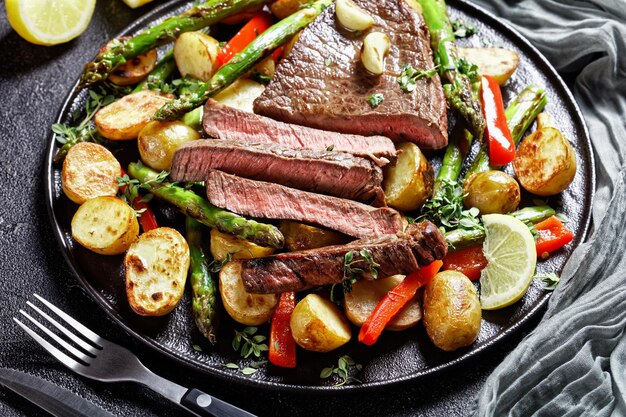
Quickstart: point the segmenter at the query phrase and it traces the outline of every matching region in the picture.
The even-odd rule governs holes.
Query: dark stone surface
[[[197,387],[260,415],[316,416],[321,415],[372,416],[462,416],[468,414],[475,396],[489,373],[520,340],[525,331],[518,333],[467,363],[427,379],[366,393],[339,393],[331,395],[306,395],[260,390],[234,384],[228,385],[181,366],[157,354],[122,332],[84,292],[64,261],[52,232],[43,199],[42,169],[48,131],[84,62],[91,58],[103,40],[111,37],[137,18],[157,6],[159,1],[131,11],[119,0],[99,1],[94,17],[87,31],[77,39],[61,46],[45,47],[32,45],[21,39],[9,26],[4,8],[0,13],[0,109],[2,120],[0,131],[0,276],[2,280],[0,326],[0,366],[18,369],[44,378],[77,393],[118,416],[173,416],[186,414],[146,388],[131,383],[109,384],[99,383],[73,374],[32,341],[12,320],[32,292],[41,294],[103,336],[133,350],[146,365],[157,373],[180,384]],[[45,412],[5,388],[0,388],[0,416],[45,416]],[[524,330],[530,329],[538,323],[535,318]]]

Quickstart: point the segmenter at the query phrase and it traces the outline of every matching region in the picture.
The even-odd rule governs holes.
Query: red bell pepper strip
[[[270,343],[268,357],[270,362],[275,365],[286,368],[296,368],[296,344],[293,338],[290,325],[290,319],[296,304],[296,297],[294,292],[286,292],[281,294],[278,306],[274,312],[271,320],[270,335]]]
[[[538,231],[539,236],[536,242],[537,255],[543,258],[547,258],[549,253],[554,252],[573,240],[574,236],[563,224],[556,216],[552,216],[547,219],[534,225],[534,228]]]
[[[460,272],[467,276],[470,280],[474,281],[480,278],[482,269],[486,267],[488,262],[484,255],[482,245],[464,248],[453,252],[449,252],[443,259],[443,270],[452,270]]]
[[[418,289],[428,283],[437,273],[444,262],[437,260],[428,265],[421,267],[416,271],[410,274],[382,299],[360,329],[358,340],[367,345],[371,345],[375,343],[386,326],[404,305],[414,297]]]
[[[511,162],[515,156],[515,145],[507,123],[500,87],[497,82],[493,77],[484,74],[481,78],[481,99],[482,107],[486,123],[486,131],[489,147],[489,155],[490,165],[497,166],[505,165]]]
[[[144,233],[145,232],[155,229],[159,227],[155,217],[154,213],[146,202],[140,200],[143,198],[141,196],[137,196],[132,202],[132,207],[137,211],[144,210],[141,214],[138,219]],[[123,195],[126,191],[126,186],[120,187],[120,191]],[[121,172],[121,176],[128,175],[122,168]]]
[[[273,24],[273,19],[271,14],[264,11],[260,11],[237,32],[233,37],[218,53],[216,57],[216,63],[219,68],[230,60],[234,55],[242,50],[259,35],[267,29]]]

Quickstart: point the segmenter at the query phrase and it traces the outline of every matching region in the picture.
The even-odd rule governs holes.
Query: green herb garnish
[[[409,64],[405,64],[402,68],[401,74],[397,78],[398,83],[402,91],[406,93],[414,91],[416,87],[416,81],[421,78],[430,78],[434,76],[437,72],[438,66],[432,68],[427,70],[423,69],[416,69]]]
[[[468,37],[478,32],[476,28],[473,24],[464,21],[460,19],[450,21],[455,37],[458,38]]]
[[[320,378],[325,379],[329,378],[334,374],[338,376],[340,381],[333,385],[336,386],[342,386],[349,382],[356,382],[360,383],[363,382],[349,375],[351,366],[358,371],[362,370],[362,365],[355,362],[350,356],[344,355],[339,358],[337,366],[333,366],[322,369],[320,374]]]
[[[471,63],[463,58],[459,58],[456,62],[457,67],[460,72],[468,77],[471,82],[475,82],[479,80],[478,67],[474,64]]]
[[[383,102],[384,98],[383,94],[381,93],[376,93],[371,95],[368,99],[368,103],[369,103],[372,109],[373,109],[377,107]]]
[[[258,329],[257,327],[246,327],[242,332],[235,330],[235,336],[232,342],[232,346],[234,350],[239,352],[243,358],[247,358],[253,355],[258,358],[261,357],[262,352],[268,351],[268,346],[264,342],[267,338],[262,335],[255,335]]]
[[[556,287],[560,281],[560,277],[555,273],[554,272],[544,275],[538,275],[534,276],[534,279],[541,279],[542,281],[542,286],[544,290],[552,291],[557,288]]]

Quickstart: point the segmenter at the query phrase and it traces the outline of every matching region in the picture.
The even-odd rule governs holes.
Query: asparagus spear
[[[541,88],[533,84],[526,87],[511,103],[505,111],[508,126],[510,130],[515,144],[518,144],[524,133],[537,116],[543,109],[547,103],[547,99],[545,91]],[[468,178],[471,174],[489,170],[490,169],[488,149],[484,145],[479,151],[465,177]]]
[[[171,183],[158,181],[158,173],[138,163],[131,163],[128,167],[128,175],[140,181],[141,186],[157,197],[166,201],[177,207],[180,211],[207,226],[216,228],[222,232],[231,234],[241,239],[246,239],[263,246],[269,247],[282,248],[285,238],[275,226],[256,222],[252,220],[248,220],[234,213],[214,207],[204,199],[193,192],[177,186]]]
[[[457,62],[458,57],[454,34],[446,10],[446,4],[444,0],[418,0],[422,9],[422,13],[430,34],[431,44],[440,75],[449,82],[442,87],[450,108],[455,109],[463,118],[474,137],[481,141],[485,128],[485,123],[479,101],[473,97],[469,78],[459,70]]]
[[[217,22],[227,17],[235,14],[247,8],[263,5],[266,0],[211,0],[195,6],[180,15],[171,17],[156,25],[143,31],[127,40],[114,40],[89,63],[85,67],[78,88],[83,88],[106,79],[114,68],[139,55],[161,44],[171,41],[177,36],[184,32],[197,30]]]
[[[444,235],[451,251],[476,244],[482,241],[485,237],[484,229],[475,228],[473,229],[464,229],[460,228],[448,232]],[[537,223],[547,218],[556,214],[555,210],[548,206],[537,206],[533,207],[527,207],[509,214],[527,224],[532,223]]]
[[[195,323],[199,330],[212,344],[216,344],[217,308],[217,284],[211,273],[209,266],[209,262],[203,250],[201,242],[203,225],[191,217],[186,216],[186,238],[190,251],[190,274],[189,276],[193,294],[192,299],[192,309]]]
[[[149,84],[153,84],[158,85],[165,81],[174,71],[176,68],[176,64],[174,60],[173,49],[170,49],[161,59],[154,69],[150,73],[145,79],[138,83],[132,93],[142,91],[148,88]]]
[[[231,60],[220,68],[209,81],[200,84],[198,89],[175,100],[165,105],[155,113],[154,119],[164,121],[177,119],[202,104],[209,98],[221,91],[249,70],[256,64],[314,20],[321,12],[331,4],[333,0],[317,0],[275,24],[262,33],[240,52],[234,55]]]

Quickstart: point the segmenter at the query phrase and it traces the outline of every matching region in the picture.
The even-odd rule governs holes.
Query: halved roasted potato
[[[217,69],[215,63],[217,55],[220,51],[219,42],[212,37],[202,32],[186,32],[180,35],[176,40],[174,46],[174,56],[178,70],[183,77],[188,75],[196,79],[203,81],[208,81]]]
[[[103,108],[98,111],[94,117],[94,122],[97,129],[101,135],[110,140],[128,140],[137,138],[140,132],[151,120],[151,118],[157,110],[170,101],[174,96],[170,94],[161,94],[155,91],[149,90],[145,90],[127,95]]]
[[[90,199],[100,196],[115,196],[119,188],[117,179],[121,174],[121,168],[120,164],[111,152],[101,145],[89,142],[81,142],[73,146],[67,154],[62,167],[61,180],[63,192],[68,198],[77,204],[81,204]]]
[[[71,220],[71,230],[73,238],[80,244],[86,248],[103,255],[112,255],[124,253],[136,239],[139,232],[139,226],[134,210],[118,197],[101,196],[85,201],[78,209]]]
[[[398,156],[394,164],[386,165],[384,172],[383,188],[387,204],[395,209],[406,211],[414,210],[420,207],[432,196],[434,180],[434,172],[432,167],[428,160],[421,151],[414,143],[408,142],[404,142],[397,146],[398,151]]]
[[[269,7],[271,11],[278,19],[282,19],[294,13],[299,10],[302,6],[308,2],[307,0],[277,0],[271,3]]]
[[[458,48],[459,55],[467,59],[470,63],[475,64],[478,68],[478,73],[482,75],[489,75],[495,78],[499,85],[504,85],[518,67],[520,58],[518,54],[514,51],[502,48]]]
[[[395,275],[387,278],[374,280],[362,280],[358,281],[352,285],[352,290],[346,293],[344,299],[344,308],[347,318],[355,325],[359,327],[363,325],[380,301],[404,279],[404,275]],[[386,326],[384,330],[394,330],[398,331],[406,329],[415,325],[421,320],[422,316],[421,307],[416,297],[406,304]]]
[[[322,352],[328,352],[337,348],[343,345],[349,341],[351,337],[351,329],[346,319],[333,303],[317,294],[309,294],[297,304],[292,314],[290,321],[290,326],[294,340],[303,348],[311,351]]]
[[[466,208],[477,207],[481,214],[489,214],[496,213],[505,214],[514,211],[518,206],[520,202],[520,189],[516,180],[508,174],[504,172],[496,170],[490,170],[476,173],[474,173],[465,180],[463,187],[463,202]]]
[[[293,221],[283,220],[279,224],[279,228],[285,239],[285,246],[290,251],[298,251],[318,248],[327,246],[343,244],[348,242],[350,238],[343,234],[335,231],[320,228]]]
[[[537,130],[523,139],[518,148],[513,164],[515,174],[523,188],[536,195],[545,196],[555,195],[565,190],[575,177],[577,166],[575,153],[571,144],[558,129],[552,127],[551,117],[539,115],[538,119],[539,125]]]
[[[265,88],[265,86],[253,80],[240,78],[215,96],[213,98],[223,104],[243,111],[253,112],[253,101],[262,94]]]
[[[270,319],[274,310],[277,305],[279,300],[279,296],[275,294],[252,294],[247,292],[244,287],[241,275],[241,263],[236,261],[232,261],[223,266],[219,274],[219,289],[224,307],[228,314],[237,322],[250,326],[256,326],[262,324]]]
[[[218,231],[217,229],[213,228],[210,233],[210,251],[214,259],[219,260],[224,260],[230,255],[232,259],[247,259],[268,256],[274,253],[274,249],[260,246],[246,240],[238,238],[232,235]]]
[[[126,253],[124,262],[126,281],[126,293],[130,306],[137,314],[145,316],[161,316],[170,312],[179,302],[183,294],[190,262],[190,256],[188,244],[182,235],[174,229],[167,227],[160,227],[144,233],[133,243]]]
[[[144,164],[158,171],[165,170],[169,171],[175,151],[183,144],[200,138],[199,133],[191,127],[186,125],[180,121],[165,122],[151,121],[139,132],[137,144],[141,158]]]
[[[125,86],[135,84],[142,80],[155,68],[157,60],[157,52],[155,48],[146,53],[131,59],[124,64],[114,69],[109,76],[109,78],[114,84]]]

